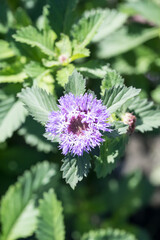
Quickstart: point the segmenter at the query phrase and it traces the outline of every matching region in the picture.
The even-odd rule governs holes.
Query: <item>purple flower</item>
[[[102,105],[102,101],[94,98],[92,94],[88,94],[77,96],[75,96],[71,93],[69,93],[59,99],[59,111],[54,111],[49,115],[49,119],[46,125],[46,130],[53,139],[58,135],[60,139],[60,150],[61,148],[64,155],[69,153],[80,156],[83,155],[83,151],[87,152],[99,145],[105,140],[102,137],[102,131],[112,131],[108,128],[111,124],[107,123],[107,119],[110,115],[105,106]]]

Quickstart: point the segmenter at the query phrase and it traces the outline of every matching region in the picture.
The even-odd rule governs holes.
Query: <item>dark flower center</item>
[[[84,122],[83,124],[81,120],[82,120],[81,116],[76,117],[78,118],[72,117],[72,118],[68,127],[68,131],[69,133],[72,132],[74,134],[76,134],[79,135],[84,133],[82,132],[88,128],[88,123]]]

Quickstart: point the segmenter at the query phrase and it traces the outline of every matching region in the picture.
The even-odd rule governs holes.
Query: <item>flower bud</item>
[[[122,120],[124,124],[129,125],[128,131],[130,135],[131,134],[134,132],[135,128],[136,118],[132,113],[127,112],[122,116]]]
[[[68,59],[68,56],[65,54],[61,54],[63,55],[60,55],[58,59],[61,64],[65,63]]]

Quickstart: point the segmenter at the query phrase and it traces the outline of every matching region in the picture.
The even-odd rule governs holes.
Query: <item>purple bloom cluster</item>
[[[83,151],[87,152],[99,145],[103,142],[102,135],[101,131],[110,131],[109,126],[111,125],[107,123],[107,119],[110,115],[105,106],[102,105],[102,101],[94,98],[92,94],[88,94],[77,96],[75,96],[71,93],[69,93],[59,99],[59,111],[54,111],[49,115],[49,119],[46,125],[46,130],[53,139],[58,135],[60,139],[60,150],[61,148],[64,155],[69,153],[80,156],[83,155]]]

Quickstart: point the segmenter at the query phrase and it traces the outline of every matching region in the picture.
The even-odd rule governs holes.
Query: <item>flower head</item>
[[[85,150],[85,153],[96,147],[100,145],[100,143],[104,141],[102,138],[102,131],[110,131],[109,126],[111,125],[107,121],[109,114],[105,106],[102,105],[102,101],[94,98],[92,94],[88,94],[77,96],[75,96],[71,93],[69,93],[59,99],[59,111],[54,111],[49,115],[49,119],[45,129],[53,139],[57,134],[60,139],[60,149],[62,149],[63,154],[72,153],[70,154],[81,156]]]

